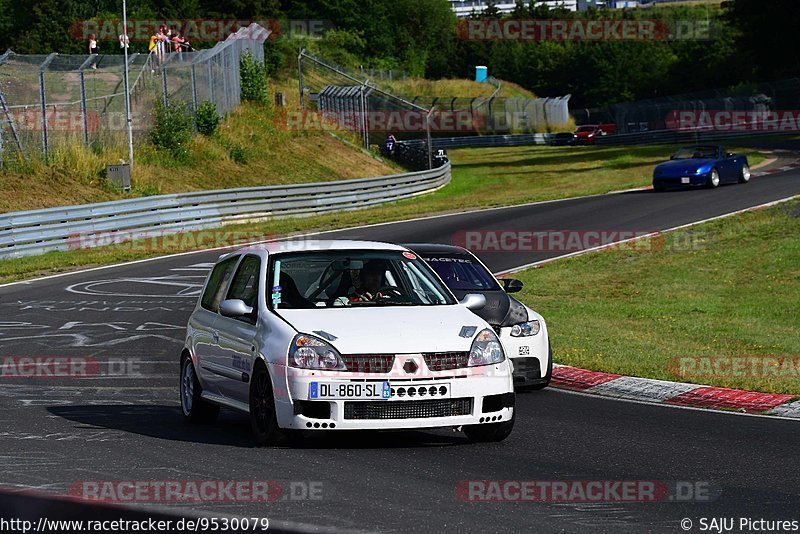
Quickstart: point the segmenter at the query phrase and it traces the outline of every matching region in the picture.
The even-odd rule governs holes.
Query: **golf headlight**
[[[478,366],[499,363],[505,360],[505,355],[499,340],[494,332],[489,329],[483,329],[476,337],[473,342],[471,347],[468,366]]]
[[[513,325],[511,329],[510,335],[513,337],[523,337],[534,336],[539,333],[540,329],[540,322],[537,320],[533,320]]]
[[[328,370],[347,370],[338,352],[328,343],[318,338],[304,334],[297,334],[291,344],[289,352],[289,365],[293,367],[309,369]]]

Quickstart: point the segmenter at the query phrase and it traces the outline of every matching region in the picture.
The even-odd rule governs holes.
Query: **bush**
[[[194,130],[194,120],[185,103],[178,103],[170,102],[165,105],[161,100],[157,100],[154,107],[153,128],[150,133],[150,141],[156,147],[170,151],[175,156],[179,158],[187,156],[188,152],[186,147],[192,138]]]
[[[196,115],[196,121],[197,131],[201,134],[208,137],[212,136],[216,133],[221,122],[221,118],[217,111],[215,104],[209,101],[203,101],[198,107]]]
[[[232,161],[238,164],[242,165],[246,164],[248,159],[246,150],[243,146],[236,144],[232,144],[229,148],[229,155]]]
[[[269,97],[267,89],[268,74],[267,69],[263,63],[257,62],[251,54],[246,52],[242,56],[240,60],[240,69],[241,99],[244,101],[250,101],[265,104],[269,104]]]

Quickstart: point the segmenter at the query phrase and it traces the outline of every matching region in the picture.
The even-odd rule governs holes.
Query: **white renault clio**
[[[511,366],[493,329],[472,311],[485,304],[485,296],[468,294],[460,303],[425,262],[407,248],[383,243],[348,241],[319,241],[298,246],[255,246],[221,256],[211,272],[188,324],[185,345],[181,355],[180,401],[185,418],[196,423],[214,421],[221,405],[248,413],[257,444],[274,444],[291,431],[460,427],[472,441],[501,441],[511,433],[514,421],[514,398]]]

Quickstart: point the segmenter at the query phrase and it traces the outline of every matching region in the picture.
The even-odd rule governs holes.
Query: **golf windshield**
[[[456,302],[449,290],[439,281],[426,263],[413,253],[398,251],[363,251],[343,250],[284,254],[275,256],[271,263],[269,283],[270,293],[266,297],[272,309],[304,309],[346,307],[450,305]]]
[[[500,291],[500,287],[492,275],[478,262],[466,255],[454,255],[450,256],[440,255],[426,258],[427,263],[433,268],[449,288],[453,290],[478,291]]]

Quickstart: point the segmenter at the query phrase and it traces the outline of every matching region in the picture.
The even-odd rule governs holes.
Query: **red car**
[[[604,136],[608,133],[599,125],[583,125],[578,127],[575,133],[577,137],[577,144],[594,144],[597,137]]]

